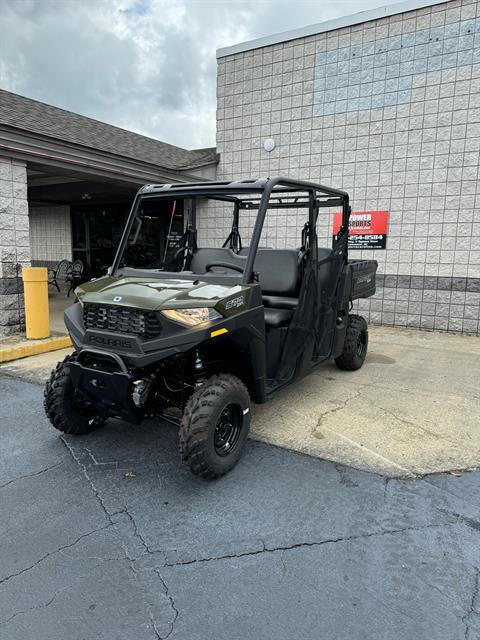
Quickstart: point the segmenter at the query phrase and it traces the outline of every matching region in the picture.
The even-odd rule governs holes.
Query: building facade
[[[354,212],[388,211],[389,223],[386,249],[351,250],[351,258],[375,258],[379,263],[378,288],[375,297],[361,302],[359,307],[372,323],[479,334],[480,288],[480,199],[479,176],[480,132],[480,4],[478,0],[412,1],[217,51],[218,68],[217,152],[221,155],[216,178],[223,180],[279,175],[311,180],[349,191]],[[303,220],[283,214],[269,222],[268,246],[298,246]],[[200,242],[209,245],[227,236],[229,223],[220,210],[207,212],[200,218]],[[331,245],[333,211],[319,219],[319,245]],[[267,152],[263,143],[273,139],[274,150]]]
[[[135,193],[145,183],[185,182],[207,180],[214,177],[218,158],[215,149],[187,150],[8,92],[0,90],[0,336],[18,332],[24,328],[23,287],[21,277],[22,267],[31,265],[53,267],[63,260],[81,260],[86,278],[103,274],[111,262]],[[166,212],[159,227],[169,227],[170,213]],[[183,212],[178,207],[175,216],[183,218]],[[157,239],[160,244],[165,235],[162,231]]]

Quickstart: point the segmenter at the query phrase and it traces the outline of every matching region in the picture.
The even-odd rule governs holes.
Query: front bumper
[[[132,399],[133,376],[127,370],[120,357],[113,355],[107,356],[102,353],[102,358],[109,357],[112,365],[109,371],[85,364],[86,357],[99,354],[93,350],[85,349],[78,354],[77,359],[72,361],[69,366],[71,378],[75,387],[85,395],[87,399],[91,402],[103,417],[117,417],[122,418],[130,422],[139,423],[142,418],[141,412],[135,406]]]

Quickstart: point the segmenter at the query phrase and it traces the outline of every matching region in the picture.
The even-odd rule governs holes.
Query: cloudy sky
[[[334,0],[288,1],[277,0],[235,1],[175,0],[0,0],[0,88],[33,98],[187,148],[215,145],[215,52],[216,48],[393,3],[398,0]]]

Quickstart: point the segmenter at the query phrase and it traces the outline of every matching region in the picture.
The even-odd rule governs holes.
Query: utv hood
[[[124,306],[153,311],[164,309],[198,307],[214,307],[220,300],[242,292],[246,289],[240,285],[228,286],[208,283],[196,280],[144,278],[140,279],[131,277],[118,279],[110,276],[106,276],[83,284],[74,291],[81,302],[108,305]]]

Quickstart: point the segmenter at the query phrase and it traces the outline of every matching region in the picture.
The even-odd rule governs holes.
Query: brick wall
[[[72,260],[72,244],[70,210],[70,206],[51,206],[47,207],[30,207],[29,222],[30,220],[30,235],[31,257],[32,261],[36,264],[44,263],[45,265],[57,263],[63,259]]]
[[[391,213],[387,250],[352,251],[352,257],[372,257],[379,261],[379,285],[377,295],[359,305],[372,322],[478,334],[480,293],[480,195],[478,177],[480,142],[480,3],[476,0],[452,0],[439,5],[220,58],[218,64],[217,150],[220,154],[218,180],[279,175],[309,179],[349,191],[354,211],[387,210]],[[303,218],[282,213],[268,223],[269,246],[298,246]],[[221,208],[199,212],[199,243],[214,244],[227,235],[230,221]],[[320,244],[331,244],[331,214],[323,217],[319,225]],[[264,150],[262,141],[271,136],[277,145],[271,154]]]
[[[21,276],[21,266],[29,266],[30,260],[26,165],[22,163],[5,158],[0,158],[0,336],[13,333],[21,329],[24,324],[23,298]]]

